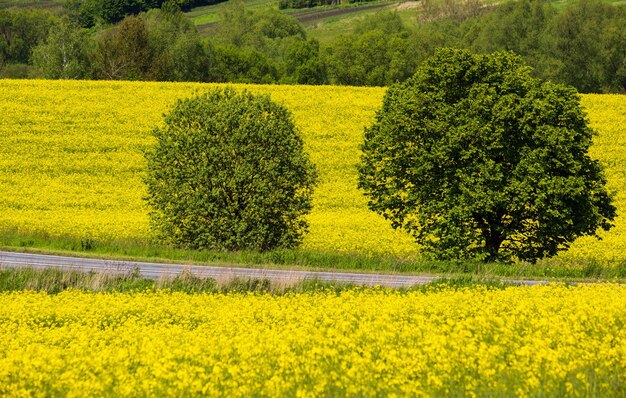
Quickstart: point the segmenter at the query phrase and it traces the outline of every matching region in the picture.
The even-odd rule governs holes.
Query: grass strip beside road
[[[237,252],[225,252],[205,250],[189,250],[153,245],[146,242],[123,241],[108,243],[98,243],[32,235],[28,236],[0,235],[0,249],[9,251],[126,261],[249,268],[276,270],[346,272],[419,275],[449,278],[470,277],[484,280],[517,279],[583,282],[605,280],[619,282],[626,281],[626,262],[618,261],[611,263],[587,258],[578,260],[557,258],[543,261],[536,264],[522,263],[487,263],[468,261],[438,261],[425,258],[411,258],[387,256],[376,254],[325,252],[304,249],[286,250],[276,250],[264,253],[243,251]]]
[[[84,272],[72,270],[63,270],[56,268],[41,269],[27,268],[8,268],[4,269],[0,267],[0,293],[4,292],[30,290],[55,294],[68,290],[79,290],[89,292],[130,292],[166,290],[191,294],[200,293],[218,293],[222,294],[252,292],[282,295],[282,294],[327,291],[338,292],[357,288],[356,284],[309,279],[287,284],[272,281],[268,279],[237,278],[221,281],[211,278],[202,278],[186,273],[170,278],[153,279],[142,277],[136,269],[124,274],[106,272]],[[482,286],[499,289],[518,284],[494,280],[477,278],[472,276],[440,278],[425,284],[416,285],[409,288],[401,287],[394,290],[409,291],[421,291],[426,292],[444,288],[458,288]]]

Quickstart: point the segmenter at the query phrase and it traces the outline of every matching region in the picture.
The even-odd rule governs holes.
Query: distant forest
[[[69,14],[70,18],[84,27],[90,27],[98,23],[116,23],[130,15],[135,15],[153,9],[162,7],[164,3],[169,1],[173,6],[185,11],[197,6],[215,4],[226,0],[119,0],[66,0],[63,5],[65,11]]]
[[[626,93],[626,5],[611,4],[598,0],[580,0],[560,10],[548,2],[537,0],[517,0],[486,7],[475,1],[445,0],[442,4],[424,0],[421,21],[410,27],[394,12],[380,12],[361,20],[353,30],[322,44],[308,37],[304,28],[293,18],[277,10],[254,11],[245,8],[241,2],[230,2],[225,6],[221,21],[208,37],[202,36],[182,11],[199,4],[209,4],[217,1],[168,0],[67,0],[60,16],[44,10],[13,8],[0,10],[0,77],[21,78],[138,80],[356,85],[385,86],[411,77],[418,65],[433,54],[437,47],[467,48],[479,53],[506,50],[519,54],[533,68],[535,76],[575,86],[582,93]]]

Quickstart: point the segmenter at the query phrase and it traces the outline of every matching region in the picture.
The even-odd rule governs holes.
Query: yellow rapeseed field
[[[626,286],[608,284],[571,287],[560,285],[508,288],[500,291],[481,288],[404,293],[379,289],[303,293],[278,296],[263,294],[189,294],[162,292],[99,294],[68,291],[55,295],[27,291],[0,293],[0,395],[14,397],[83,396],[271,396],[275,397],[364,396],[623,396],[626,386]]]
[[[143,149],[152,144],[150,133],[177,99],[208,90],[212,85],[131,82],[27,81],[0,80],[0,231],[26,235],[33,233],[76,239],[110,240],[145,239],[148,235],[147,209],[142,199],[145,194]],[[383,88],[283,86],[254,86],[234,85],[238,89],[248,89],[254,93],[265,93],[291,110],[304,138],[306,148],[319,171],[321,181],[314,194],[314,211],[309,215],[310,233],[305,237],[304,247],[313,250],[413,256],[419,252],[408,235],[392,229],[387,221],[367,209],[365,196],[356,188],[357,173],[355,167],[358,162],[364,127],[372,122],[384,94]],[[592,125],[600,131],[592,153],[606,165],[610,188],[617,192],[617,204],[620,211],[626,206],[624,175],[626,171],[626,134],[621,134],[626,122],[626,97],[617,95],[583,96]],[[592,239],[581,240],[567,256],[626,259],[626,223],[618,219],[616,228],[600,243]]]

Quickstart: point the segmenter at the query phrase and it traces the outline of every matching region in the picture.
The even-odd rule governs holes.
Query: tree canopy
[[[148,155],[148,201],[154,210],[151,214],[152,223],[161,240],[181,247],[235,250],[249,249],[263,251],[281,247],[293,247],[300,243],[308,225],[302,217],[311,210],[311,196],[316,177],[315,168],[304,151],[302,141],[287,109],[271,100],[268,96],[254,96],[248,92],[238,93],[231,89],[217,89],[196,97],[180,101],[166,118],[164,127],[154,130],[157,145]]]
[[[606,189],[601,165],[587,155],[595,131],[589,128],[576,91],[572,88],[534,78],[518,56],[508,52],[476,55],[466,50],[442,49],[422,64],[415,75],[404,83],[390,87],[373,126],[366,128],[359,183],[368,197],[370,208],[390,220],[394,228],[404,228],[413,235],[419,244],[439,258],[475,258],[487,260],[524,260],[533,262],[542,257],[552,256],[565,249],[580,235],[596,236],[597,228],[609,229],[617,212]]]

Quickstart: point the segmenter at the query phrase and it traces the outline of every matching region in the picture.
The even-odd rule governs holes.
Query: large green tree
[[[406,82],[389,88],[374,125],[366,129],[359,183],[369,198],[369,207],[392,221],[393,227],[407,229],[424,248],[431,251],[439,258],[461,258],[472,257],[487,260],[504,260],[515,259],[531,261],[554,255],[582,235],[596,236],[597,228],[609,229],[617,212],[606,189],[601,165],[587,154],[594,132],[589,128],[576,91],[572,88],[535,79],[518,57],[508,52],[479,55],[463,50],[442,49],[420,66],[417,73]]]
[[[302,141],[287,109],[271,100],[268,96],[254,96],[248,92],[238,93],[231,89],[216,89],[192,99],[180,101],[166,118],[164,127],[154,130],[157,145],[148,155],[148,200],[153,209],[152,224],[163,241],[182,247],[235,250],[248,249],[264,251],[279,247],[293,247],[300,242],[308,225],[302,217],[311,210],[311,195],[316,176],[315,169],[304,151]]]

